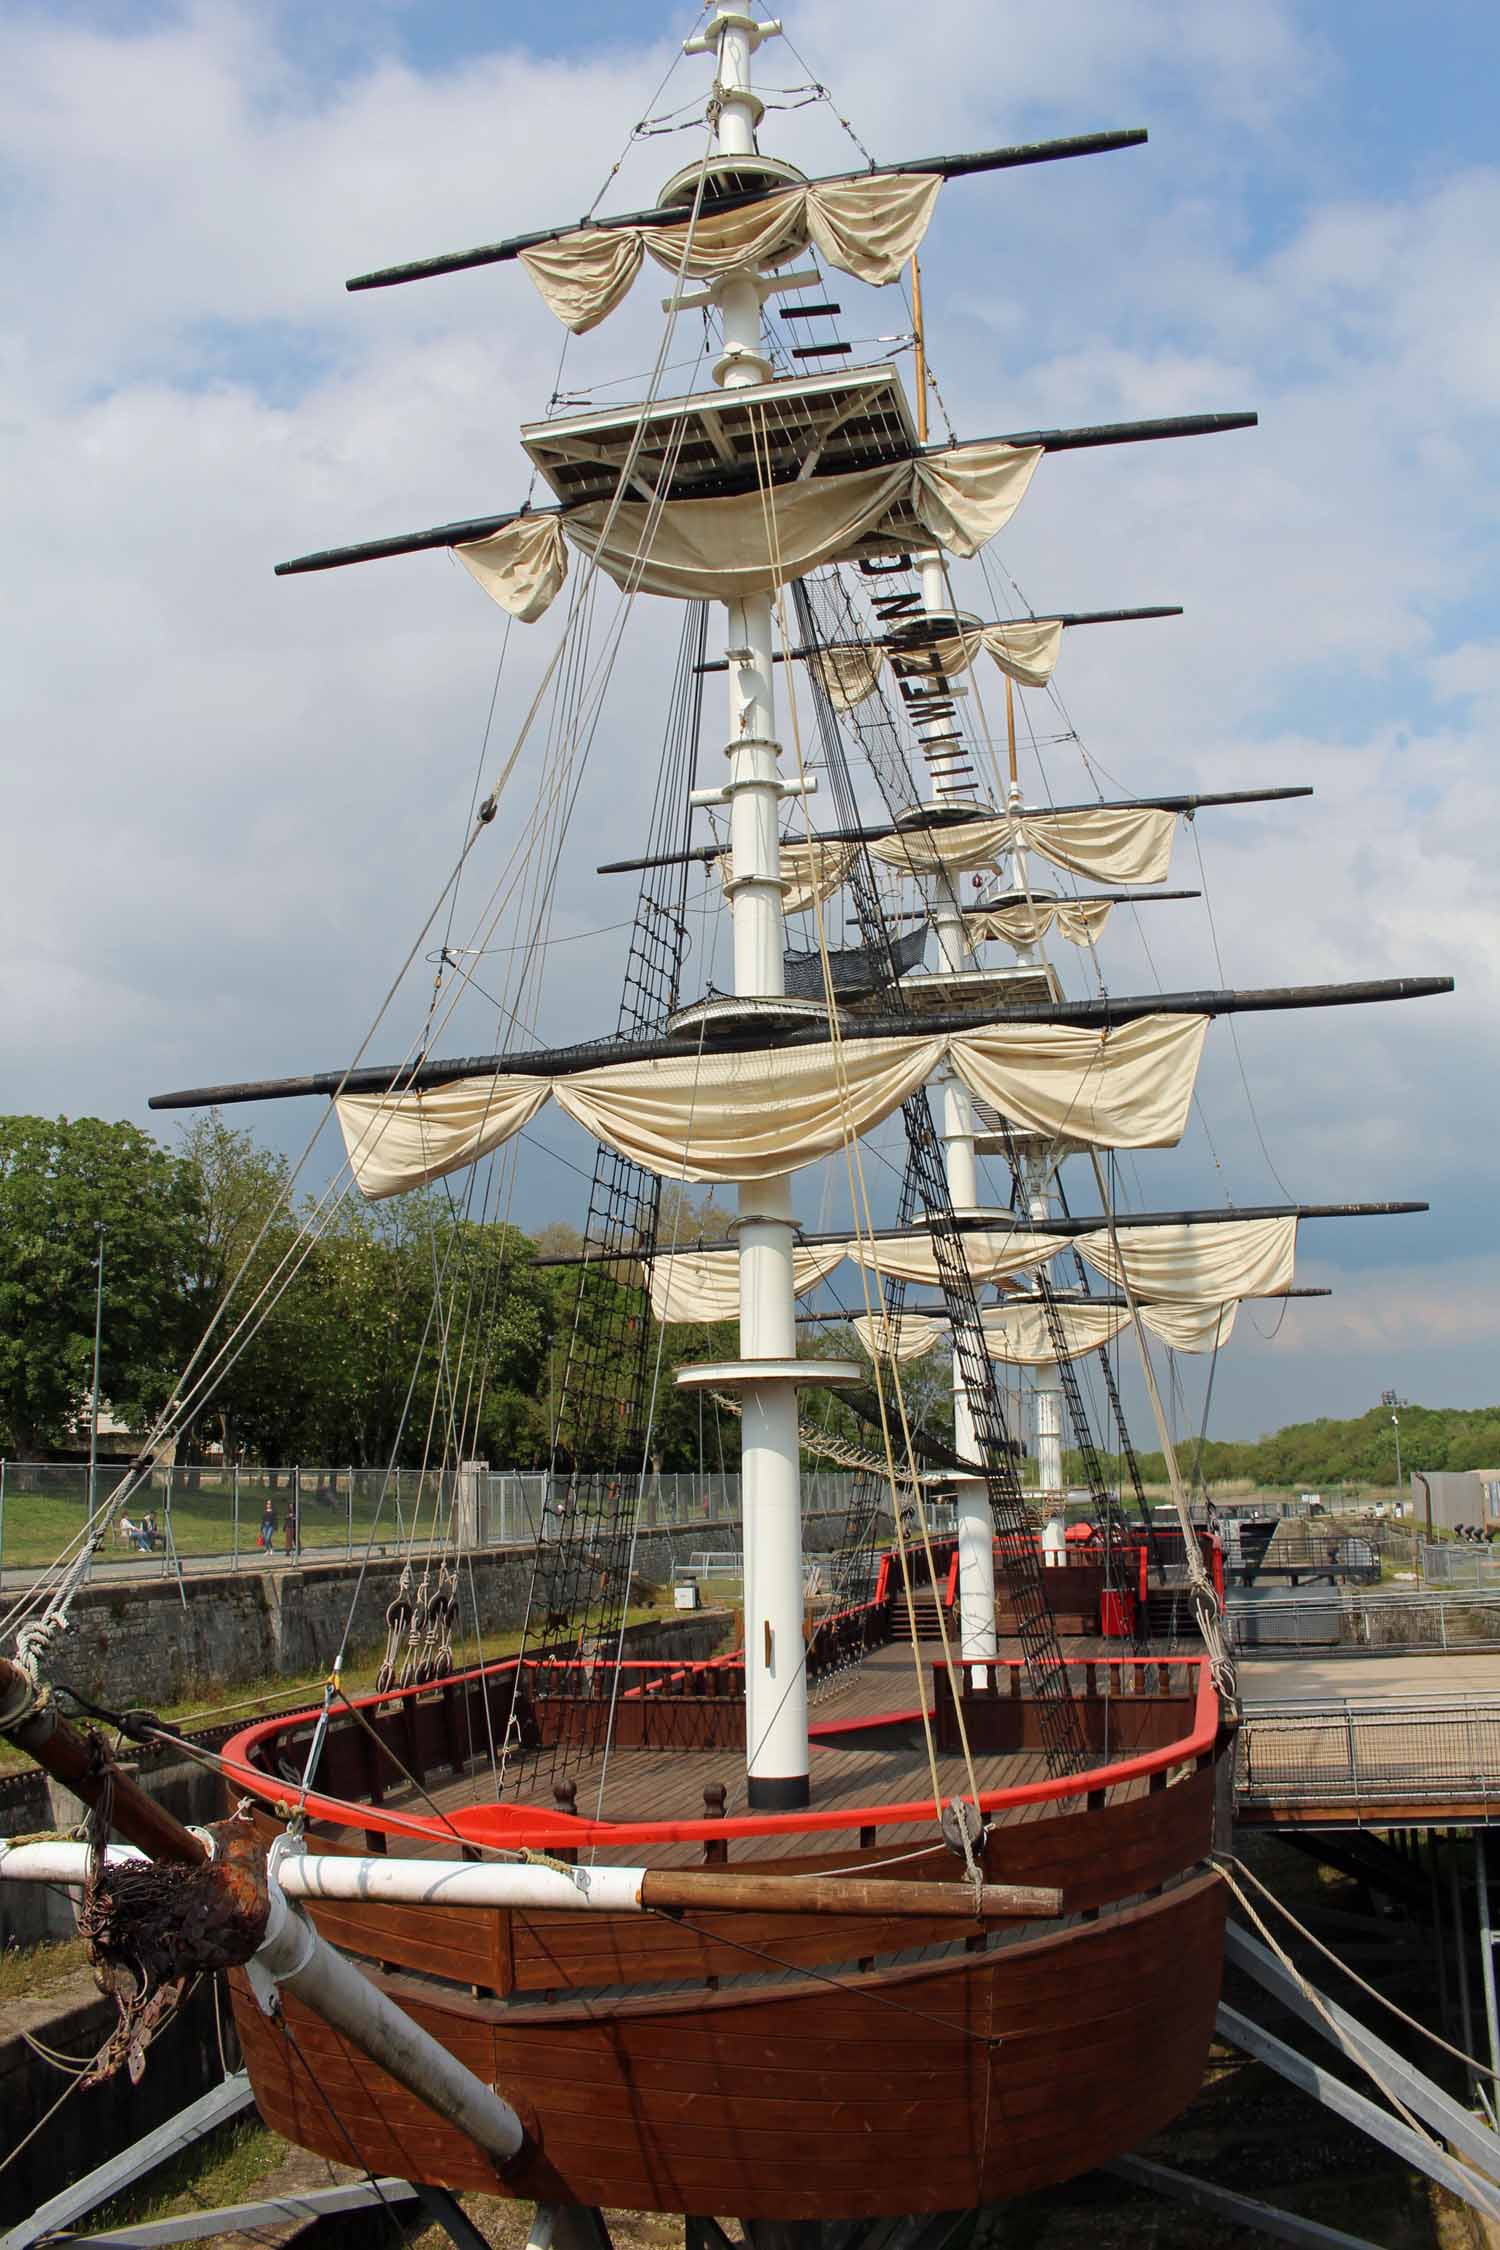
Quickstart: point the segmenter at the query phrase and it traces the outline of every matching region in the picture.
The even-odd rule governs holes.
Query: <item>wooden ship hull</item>
[[[282,2023],[265,2017],[243,1973],[231,1977],[235,2019],[260,2113],[274,2130],[333,2159],[451,2187],[555,2203],[776,2219],[860,2218],[966,2208],[1065,2179],[1145,2140],[1188,2104],[1201,2081],[1217,2007],[1225,1891],[1210,1867],[1219,1776],[1229,1740],[1205,1658],[1165,1662],[1107,1655],[1071,1665],[1076,1702],[1100,1764],[1061,1781],[1047,1779],[1019,1662],[996,1665],[985,1688],[963,1690],[963,1718],[986,1818],[985,1879],[1059,1889],[1061,1917],[1004,1927],[919,1917],[704,1909],[685,1915],[565,1913],[334,1901],[309,1907],[319,1930],[525,2120],[527,2146],[503,2169],[309,2010],[288,1999]],[[632,1709],[610,1752],[611,1822],[583,1820],[521,1799],[496,1806],[461,1755],[482,1698],[508,1701],[513,1666],[385,1699],[329,1727],[308,1837],[316,1851],[453,1851],[458,1837],[526,1844],[552,1856],[703,1867],[720,1877],[959,1875],[962,1863],[935,1837],[919,1710],[894,1700],[911,1683],[910,1652],[889,1644],[833,1688],[815,1727],[813,1810],[767,1820],[738,1810],[744,1705],[734,1694],[734,1659],[657,1670],[619,1701]],[[264,1798],[280,1757],[297,1764],[311,1716],[247,1729],[226,1754]],[[949,1794],[963,1762],[955,1702],[937,1665],[928,1702],[939,1781]],[[563,1690],[532,1704],[545,1738],[587,1719],[575,1667]],[[366,1798],[375,1736],[398,1753],[418,1787]],[[724,1817],[692,1817],[705,1785],[728,1787]],[[715,1669],[729,1692],[703,1692]],[[280,1823],[257,1814],[268,1844]]]
[[[504,2173],[312,2014],[289,2003],[285,2032],[270,2025],[236,1978],[234,2012],[258,2108],[269,2127],[333,2160],[461,2189],[553,2202],[707,2215],[823,2219],[967,2208],[1049,2185],[1140,2145],[1190,2103],[1201,2081],[1217,2007],[1225,1892],[1215,1876],[1196,1875],[1163,1896],[994,1956],[842,1976],[837,1991],[813,1984],[798,1994],[715,1992],[511,2006],[460,1995],[436,2001],[428,1984],[390,1974],[385,1980],[402,2007],[536,2126],[535,2143]]]

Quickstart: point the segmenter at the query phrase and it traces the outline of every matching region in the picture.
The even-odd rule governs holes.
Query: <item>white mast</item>
[[[1034,1370],[1034,1426],[1039,1488],[1044,1500],[1053,1504],[1048,1512],[1062,1514],[1064,1506],[1062,1432],[1062,1403],[1059,1370],[1054,1362]],[[1027,1208],[1032,1222],[1046,1222],[1052,1215],[1051,1209],[1054,1160],[1045,1153],[1026,1165]]]
[[[977,1688],[988,1684],[986,1661],[997,1653],[993,1515],[987,1483],[981,1478],[958,1478],[955,1487],[959,1564],[960,1648]],[[973,1104],[967,1090],[951,1066],[944,1065],[935,1081],[940,1098],[940,1130],[950,1202],[957,1213],[979,1209]],[[925,886],[942,970],[955,975],[967,972],[970,962],[956,877],[941,871],[927,878]],[[981,1460],[979,1430],[957,1350],[952,1359],[955,1452],[969,1461]],[[954,614],[943,559],[936,553],[921,557],[922,608],[926,622]],[[933,784],[939,803],[957,796],[942,772]],[[948,693],[963,692],[962,683],[954,682]]]
[[[1033,1399],[1033,1429],[1040,1495],[1052,1504],[1048,1512],[1059,1520],[1064,1513],[1061,1382],[1056,1363],[1049,1363],[1034,1370]],[[1033,1222],[1045,1222],[1051,1215],[1051,1193],[1058,1154],[1044,1149],[1026,1159],[1024,1170],[1028,1215]],[[1005,683],[1008,763],[1008,813],[1019,823],[1022,798],[1018,772],[1014,687],[1008,674]],[[1025,847],[1018,840],[1011,854],[1011,889],[1019,898],[1031,899],[1031,887]],[[1041,958],[1036,940],[1016,948],[1018,961],[1035,962]],[[1043,1544],[1049,1556],[1057,1551],[1055,1526],[1051,1526]]]
[[[693,1370],[691,1379],[728,1381],[741,1392],[748,1802],[752,1810],[793,1810],[810,1802],[797,1388],[799,1373],[825,1376],[816,1362],[797,1370],[791,1184],[785,1175],[739,1187],[740,1368]],[[782,780],[774,708],[773,609],[769,593],[727,603],[729,686],[728,797],[733,875],[728,891],[734,934],[734,988],[737,999],[773,1001],[784,996],[783,903],[778,824],[782,799],[796,789]],[[764,107],[750,89],[751,57],[780,26],[725,7],[684,50],[718,55],[716,150],[720,158],[756,155],[755,130]],[[763,336],[762,305],[769,288],[759,271],[746,267],[719,277],[695,303],[712,302],[721,320],[724,346],[712,372],[719,387],[733,391],[765,383],[773,372]],[[858,1371],[846,1367],[833,1379],[850,1380]]]

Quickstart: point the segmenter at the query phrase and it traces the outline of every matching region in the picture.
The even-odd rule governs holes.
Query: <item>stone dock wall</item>
[[[43,2127],[0,2176],[0,2229],[14,2225],[74,2181],[180,2111],[239,2064],[238,2043],[226,1998],[215,2008],[215,1978],[203,1978],[149,2048],[144,2076],[134,2085],[124,2069],[99,2086],[73,2092],[52,2125]],[[98,1992],[86,1970],[65,1986],[34,1999],[8,2003],[0,2029],[0,2107],[6,2149],[15,2147],[44,2117],[66,2084],[64,2075],[28,2044],[26,2033],[67,2056],[93,2057],[100,2049],[117,2019],[114,2003]]]
[[[124,1759],[153,1797],[185,1824],[201,1824],[224,1818],[227,1808],[220,1779],[212,1769],[166,1746],[130,1748]],[[74,1830],[83,1822],[86,1808],[70,1791],[34,1766],[0,1775],[0,1838],[11,1840]],[[718,1652],[733,1633],[733,1614],[724,1608],[640,1621],[627,1629],[625,1655],[692,1661]],[[45,1885],[0,1884],[0,1946],[26,1946],[75,1934],[74,1904],[71,1895]],[[217,1727],[205,1739],[208,1747],[217,1747],[254,1713],[242,1720]],[[58,1665],[59,1678],[72,1677]]]
[[[384,1639],[386,1609],[397,1593],[402,1558],[313,1562],[212,1575],[97,1583],[74,1597],[67,1634],[55,1645],[51,1674],[107,1707],[151,1707],[241,1684],[307,1673],[331,1662],[340,1645],[353,1601],[350,1647],[364,1652]],[[476,1552],[461,1565],[459,1633],[481,1635],[513,1632],[524,1620],[535,1550],[529,1546]],[[637,1540],[635,1566],[638,1576],[661,1585],[695,1552],[740,1553],[740,1524],[646,1530]],[[845,1520],[842,1513],[806,1517],[803,1540],[810,1556],[836,1547]]]

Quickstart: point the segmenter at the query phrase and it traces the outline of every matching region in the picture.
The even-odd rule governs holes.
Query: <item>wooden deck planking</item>
[[[617,1820],[703,1820],[705,1784],[723,1785],[728,1818],[749,1813],[741,1750],[633,1749],[618,1747],[588,1754],[566,1767],[581,1817]],[[925,1801],[933,1785],[922,1729],[914,1719],[905,1746],[814,1741],[810,1754],[814,1809]],[[812,1731],[850,1719],[916,1711],[919,1689],[908,1646],[894,1644],[872,1653],[862,1665],[825,1683],[815,1693],[809,1713]],[[425,1797],[400,1784],[385,1789],[382,1801],[389,1810],[450,1813],[495,1799],[487,1760],[465,1775],[429,1782]],[[1039,1751],[976,1756],[973,1777],[984,1792],[1047,1779],[1046,1761]],[[698,1843],[654,1847],[626,1846],[592,1855],[607,1863],[699,1864],[704,1847]],[[536,1760],[536,1782],[505,1793],[505,1802],[530,1802],[555,1810],[549,1760]],[[961,1756],[939,1756],[935,1764],[942,1797],[969,1793],[968,1765]],[[785,1838],[736,1839],[731,1850],[735,1864],[785,1855]],[[932,1816],[921,1822],[881,1828],[882,1845],[917,1845],[932,1842]],[[1031,1818],[1047,1808],[1022,1806],[1000,1816],[1008,1820]],[[924,1654],[923,1683],[931,1691],[932,1668]],[[440,1856],[451,1847],[436,1841],[428,1850]]]
[[[816,1688],[810,1707],[812,1804],[815,1810],[932,1801],[932,1774],[918,1708],[918,1681],[909,1644],[895,1643],[872,1652],[862,1664]],[[706,1818],[704,1786],[722,1786],[726,1816],[749,1814],[742,1748],[623,1747],[617,1743],[608,1752],[590,1751],[564,1766],[580,1817],[616,1821],[700,1821]],[[1046,1758],[1039,1750],[976,1753],[972,1777],[962,1755],[939,1753],[936,1762],[938,1793],[945,1798],[968,1794],[975,1782],[983,1793],[1047,1780]],[[497,1800],[487,1757],[481,1754],[465,1773],[432,1779],[422,1794],[389,1775],[380,1801],[390,1811],[451,1813]],[[703,1845],[694,1843],[598,1850],[589,1856],[615,1864],[694,1865],[702,1861]],[[499,1801],[556,1810],[551,1759],[543,1752]],[[835,1733],[817,1741],[819,1730],[886,1715],[906,1721],[902,1739],[848,1740]],[[930,1811],[923,1820],[880,1829],[881,1844],[906,1847],[931,1843],[935,1824]],[[770,1836],[733,1841],[734,1863],[777,1858],[786,1850],[784,1838]],[[1003,1808],[994,1818],[1011,1825],[1044,1818],[1057,1808],[1045,1802]],[[1118,1644],[1097,1641],[1068,1649],[1078,1657],[1118,1655]],[[455,1849],[451,1838],[417,1848],[442,1857]],[[921,1683],[932,1693],[934,1665],[924,1649]],[[827,1849],[840,1850],[836,1830],[827,1837]]]

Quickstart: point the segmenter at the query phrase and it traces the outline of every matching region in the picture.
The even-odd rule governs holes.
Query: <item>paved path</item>
[[[1500,1651],[1459,1651],[1424,1654],[1313,1657],[1306,1655],[1274,1659],[1242,1658],[1237,1667],[1243,1697],[1250,1708],[1259,1703],[1304,1701],[1397,1702],[1415,1697],[1485,1697],[1500,1702]]]

